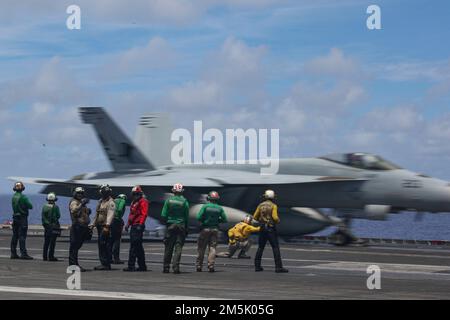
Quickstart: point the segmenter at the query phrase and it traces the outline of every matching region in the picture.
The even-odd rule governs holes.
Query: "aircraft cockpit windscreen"
[[[331,161],[356,168],[368,170],[391,170],[400,169],[402,168],[384,159],[379,156],[373,154],[363,153],[347,153],[343,154],[334,154],[321,157],[323,159]]]

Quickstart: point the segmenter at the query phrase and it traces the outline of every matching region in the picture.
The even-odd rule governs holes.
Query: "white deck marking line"
[[[369,265],[376,265],[380,267],[382,273],[384,272],[397,273],[401,273],[438,274],[437,272],[442,271],[446,272],[450,272],[450,266],[423,265],[402,264],[384,263],[362,262],[336,261],[338,262],[324,263],[315,265],[305,266],[301,268],[322,269],[339,270],[352,271],[356,271],[366,273],[366,270]]]
[[[20,293],[27,294],[37,294],[52,295],[71,296],[100,298],[121,299],[146,300],[213,300],[215,299],[193,296],[166,295],[160,294],[145,294],[139,293],[117,292],[98,291],[82,290],[55,289],[53,288],[32,288],[22,287],[4,286],[0,286],[0,292]]]

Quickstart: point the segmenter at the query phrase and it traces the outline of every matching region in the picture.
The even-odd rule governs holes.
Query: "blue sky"
[[[7,1],[3,1],[0,16],[0,123],[2,156],[0,160],[0,175],[4,177],[13,175],[64,178],[83,172],[109,170],[108,164],[89,127],[80,123],[75,109],[81,105],[104,106],[117,119],[130,136],[134,135],[135,126],[140,115],[150,111],[170,111],[176,127],[191,128],[193,120],[203,120],[206,126],[222,128],[281,128],[281,157],[315,156],[338,151],[365,151],[377,153],[407,168],[450,180],[450,45],[448,41],[450,23],[447,18],[450,7],[448,1],[386,1],[374,1],[206,0],[88,1],[40,1],[39,7],[32,1]],[[82,30],[67,30],[66,25],[66,7],[75,3],[81,7]],[[369,31],[366,27],[366,8],[371,4],[380,5],[382,29]],[[9,192],[11,183],[3,179],[0,192]]]

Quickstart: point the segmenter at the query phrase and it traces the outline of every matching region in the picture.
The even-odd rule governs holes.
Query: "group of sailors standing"
[[[123,272],[147,271],[143,241],[146,220],[149,212],[149,202],[140,186],[133,187],[131,191],[131,201],[127,224],[123,220],[126,208],[127,198],[126,194],[120,194],[114,200],[110,185],[102,185],[99,189],[100,198],[96,206],[94,218],[90,220],[91,210],[88,206],[89,201],[83,187],[76,187],[69,203],[69,210],[72,222],[70,230],[69,265],[78,266],[82,272],[87,270],[79,265],[78,253],[84,242],[91,239],[95,228],[97,231],[98,251],[100,263],[94,270],[111,270],[111,264],[124,264],[120,259],[120,246],[123,229],[129,234],[130,242],[128,265]],[[257,207],[253,216],[249,215],[227,232],[229,240],[227,252],[216,253],[220,224],[228,222],[224,208],[219,205],[220,197],[218,191],[210,191],[207,197],[207,203],[203,205],[196,216],[201,225],[201,230],[198,236],[197,247],[196,271],[202,272],[205,254],[208,247],[207,266],[209,272],[214,272],[216,257],[231,257],[239,250],[237,258],[250,259],[247,253],[252,245],[249,236],[253,233],[259,233],[258,249],[254,260],[255,272],[264,271],[261,263],[263,252],[268,241],[271,245],[275,261],[275,272],[280,273],[288,272],[282,264],[276,226],[280,222],[277,206],[274,202],[275,194],[273,190],[266,190],[263,196],[263,200]],[[161,219],[166,226],[164,244],[163,273],[169,273],[171,266],[173,273],[179,274],[182,251],[189,228],[189,201],[183,196],[184,188],[182,184],[176,183],[172,189],[172,196],[165,200],[161,215]],[[23,193],[25,187],[22,182],[16,182],[13,189],[15,193],[12,199],[13,219],[13,234],[11,242],[11,259],[33,259],[26,251],[26,240],[28,225],[28,211],[34,207]],[[47,195],[47,202],[42,209],[42,222],[44,229],[43,261],[59,261],[55,256],[56,239],[61,233],[59,221],[61,215],[56,194],[52,192]],[[17,253],[18,241],[20,249],[20,257]]]

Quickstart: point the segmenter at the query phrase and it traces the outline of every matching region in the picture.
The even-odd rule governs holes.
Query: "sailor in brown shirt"
[[[94,268],[94,270],[111,270],[112,252],[112,241],[110,227],[115,215],[115,208],[116,208],[114,200],[112,196],[112,190],[109,185],[102,185],[99,190],[101,196],[96,209],[96,214],[90,228],[96,227],[98,234],[98,245],[100,265]]]
[[[257,208],[254,214],[253,218],[261,224],[261,231],[259,235],[259,246],[255,258],[255,272],[263,271],[261,264],[262,255],[267,242],[268,240],[272,247],[275,263],[275,272],[280,273],[285,273],[289,271],[283,267],[282,263],[276,228],[276,225],[280,222],[277,205],[273,202],[275,198],[275,194],[273,190],[266,190],[263,196],[264,200]]]
[[[85,269],[79,266],[78,259],[78,252],[82,246],[87,237],[88,237],[89,231],[88,225],[90,220],[89,216],[92,211],[86,206],[89,201],[89,199],[85,197],[85,190],[81,187],[77,187],[74,191],[73,197],[69,204],[69,210],[72,222],[70,233],[69,261],[69,265],[75,265],[80,267],[80,271],[85,271]]]

